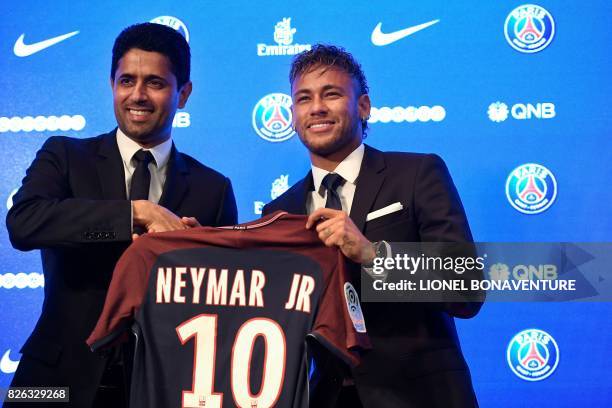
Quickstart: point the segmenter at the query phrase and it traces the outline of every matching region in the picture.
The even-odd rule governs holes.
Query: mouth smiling
[[[154,112],[153,111],[152,109],[140,108],[127,108],[127,110],[130,115],[132,119],[136,120],[136,121],[145,119]]]
[[[335,122],[331,120],[327,120],[323,121],[319,121],[311,123],[307,125],[307,129],[309,129],[315,131],[326,131],[332,128],[335,124]]]

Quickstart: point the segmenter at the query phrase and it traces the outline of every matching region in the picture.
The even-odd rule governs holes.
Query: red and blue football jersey
[[[308,406],[308,379],[306,355],[306,338],[314,339],[351,366],[359,364],[359,353],[370,347],[356,291],[351,284],[344,257],[338,249],[324,246],[313,231],[305,229],[306,217],[279,212],[251,223],[232,227],[216,228],[205,227],[173,232],[143,235],[128,248],[116,266],[101,317],[87,342],[93,350],[104,348],[125,338],[130,328],[137,336],[130,396],[130,407],[242,407],[251,408]]]

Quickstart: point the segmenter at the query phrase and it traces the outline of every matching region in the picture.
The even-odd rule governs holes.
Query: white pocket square
[[[397,202],[377,210],[369,213],[366,217],[366,222],[370,221],[375,219],[401,210],[405,207],[399,202]]]

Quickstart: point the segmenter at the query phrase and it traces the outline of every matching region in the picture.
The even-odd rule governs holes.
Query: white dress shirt
[[[362,143],[340,163],[333,172],[343,177],[345,182],[342,186],[338,187],[337,191],[340,198],[343,210],[349,214],[351,209],[356,188],[356,183],[364,156],[364,146]],[[307,197],[306,207],[308,215],[319,208],[325,207],[327,191],[322,185],[322,181],[325,176],[330,173],[311,164],[314,187],[314,190]]]
[[[137,143],[128,137],[118,128],[116,135],[119,151],[123,162],[126,188],[126,196],[128,199],[132,177],[136,167],[136,162],[132,160],[133,156],[138,150],[142,149],[146,151],[150,151],[155,160],[148,165],[151,178],[148,200],[158,204],[161,197],[166,176],[167,165],[172,147],[172,139],[170,138],[166,141],[149,149],[144,149]]]

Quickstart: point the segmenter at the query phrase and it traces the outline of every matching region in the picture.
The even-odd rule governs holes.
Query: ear
[[[358,99],[358,107],[359,117],[363,119],[364,118],[368,118],[370,115],[371,106],[371,102],[368,94],[362,94]]]
[[[110,83],[111,89],[114,89],[114,78],[112,77],[110,77]]]
[[[292,82],[290,89],[291,104],[290,109],[292,115],[291,124],[292,127],[295,131],[296,120],[296,116],[294,99],[294,89],[293,84]]]
[[[182,87],[179,91],[179,99],[178,108],[183,109],[186,104],[189,97],[192,91],[192,82],[188,80]]]
[[[294,104],[292,103],[290,108],[292,115],[292,121],[291,125],[294,130],[295,130],[296,126],[296,115],[294,107]]]

